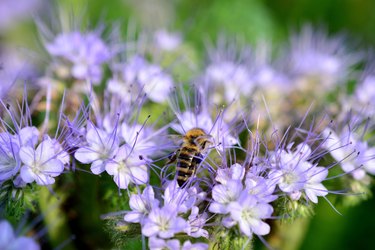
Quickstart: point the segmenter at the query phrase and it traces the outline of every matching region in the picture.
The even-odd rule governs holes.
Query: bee
[[[177,181],[181,188],[188,180],[188,179],[194,175],[198,166],[201,162],[204,154],[206,154],[210,145],[212,145],[212,136],[207,134],[203,129],[199,128],[193,128],[188,130],[183,137],[183,141],[181,147],[172,154],[168,163],[172,163],[177,161],[176,167],[176,171]]]

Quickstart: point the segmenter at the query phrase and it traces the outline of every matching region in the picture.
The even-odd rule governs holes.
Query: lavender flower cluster
[[[75,31],[59,34],[44,46],[51,60],[45,72],[33,85],[38,91],[43,108],[39,109],[27,104],[27,95],[17,110],[7,103],[6,98],[2,101],[0,144],[0,196],[4,204],[15,198],[9,193],[33,185],[50,187],[60,175],[90,170],[93,175],[111,175],[119,190],[126,190],[129,209],[119,207],[121,218],[109,215],[103,217],[117,220],[117,225],[114,229],[126,235],[136,227],[150,249],[206,249],[215,245],[224,248],[241,238],[238,248],[251,245],[254,234],[261,239],[272,232],[272,220],[289,219],[307,215],[304,211],[323,199],[330,203],[327,194],[359,194],[367,190],[375,173],[374,123],[370,118],[375,109],[375,71],[362,53],[352,52],[345,48],[341,37],[329,38],[309,27],[294,36],[279,57],[274,57],[270,46],[261,43],[254,49],[219,39],[218,44],[208,46],[207,61],[200,70],[184,55],[184,42],[180,34],[158,31],[150,39],[126,40],[123,47],[109,43],[99,31],[83,32]],[[189,131],[198,128],[203,130],[210,141],[209,149],[204,151],[199,137],[190,140],[190,159],[182,159],[181,141]],[[15,237],[7,222],[1,222],[0,227],[9,232],[6,237],[0,237],[0,246],[12,243],[12,249],[21,249],[25,239],[10,240]],[[187,181],[181,185],[177,181],[177,169],[183,160],[193,169]],[[344,181],[346,191],[330,189],[328,184],[340,179]],[[38,125],[31,123],[40,110],[45,112],[45,123]],[[191,75],[186,82],[178,82],[182,64],[184,74]],[[369,65],[362,73],[354,72],[363,61]],[[357,80],[352,92],[345,89],[351,79]],[[0,94],[6,97],[16,86]],[[167,160],[174,154],[178,161]],[[309,107],[313,100],[318,103]]]

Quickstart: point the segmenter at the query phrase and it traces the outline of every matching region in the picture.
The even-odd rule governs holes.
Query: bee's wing
[[[171,134],[173,135],[168,135],[168,138],[176,145],[181,145],[183,141],[183,135],[179,134]]]
[[[167,163],[165,164],[170,164],[176,161],[179,153],[180,151],[180,149],[179,149],[175,151],[168,156],[168,160],[169,159]]]
[[[183,139],[183,135],[175,134],[171,135],[168,135],[168,137],[176,146],[176,147],[175,151],[174,151],[168,155],[168,159],[169,159],[167,163],[165,164],[169,164],[172,163],[176,160],[180,150],[180,146],[182,143]]]
[[[199,144],[199,141],[203,139],[203,140],[207,140],[204,142],[209,142],[210,145],[216,144],[214,143],[214,139],[211,135],[207,134],[208,135],[204,135],[200,136],[193,141],[197,144]]]
[[[200,138],[210,140],[210,141],[213,140],[213,136],[209,135],[211,134],[208,134],[200,136],[196,139]]]

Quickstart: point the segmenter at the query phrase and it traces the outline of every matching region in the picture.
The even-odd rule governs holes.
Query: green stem
[[[43,187],[39,193],[39,199],[38,199],[41,212],[44,217],[45,226],[47,227],[48,236],[49,236],[50,243],[53,248],[58,246],[65,242],[71,238],[71,234],[68,226],[67,225],[67,218],[65,213],[61,209],[62,203],[66,200],[66,195],[58,190],[56,190],[56,194],[52,194],[48,189]],[[68,244],[63,248],[66,250],[74,249],[72,245]]]
[[[283,249],[294,250],[299,249],[304,239],[310,223],[311,218],[307,217],[304,217],[293,220],[293,222],[288,222],[276,221],[272,227],[272,233],[267,240],[268,242],[273,248],[282,250]]]

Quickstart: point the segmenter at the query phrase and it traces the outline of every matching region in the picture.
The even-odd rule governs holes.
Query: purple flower
[[[238,223],[240,229],[242,233],[250,237],[251,237],[253,233],[257,235],[267,235],[270,231],[270,226],[266,223],[261,220],[270,218],[273,212],[272,206],[266,203],[259,203],[255,197],[248,195],[247,191],[243,191],[238,200],[230,203],[229,208],[230,216],[226,218],[224,222],[223,222],[226,226],[230,227]]]
[[[64,168],[64,164],[59,158],[56,154],[54,142],[49,138],[47,138],[41,142],[36,149],[30,146],[24,146],[20,148],[19,155],[21,160],[23,164],[20,171],[21,177],[24,182],[29,183],[36,181],[38,185],[49,185],[54,183],[55,181],[53,177],[59,176],[63,172]]]
[[[4,133],[0,133],[0,183],[9,179],[18,173],[19,170],[21,166],[21,161],[19,157],[19,148],[20,148],[14,136],[6,132],[2,132]]]
[[[247,47],[238,49],[235,44],[229,42],[224,39],[219,39],[215,48],[209,48],[208,53],[208,58],[209,62],[204,72],[203,79],[204,83],[209,91],[208,95],[209,101],[218,104],[227,104],[231,103],[235,100],[238,100],[242,96],[246,96],[252,93],[255,84],[252,78],[252,73],[250,70],[251,60],[249,50]]]
[[[281,190],[286,193],[294,200],[299,200],[302,194],[302,190],[306,192],[307,196],[312,202],[317,203],[317,196],[324,196],[328,194],[327,189],[320,183],[328,176],[328,169],[314,165],[307,160],[311,154],[310,146],[299,144],[293,152],[291,149],[292,144],[290,144],[287,151],[283,150],[276,156],[273,163],[271,163],[274,168],[269,175],[269,179],[270,179],[276,182]]]
[[[23,107],[27,111],[19,110],[19,115],[10,107],[7,108],[9,117],[13,124],[7,124],[3,119],[1,131],[5,131],[0,133],[0,183],[5,181],[14,177],[13,182],[15,186],[20,187],[27,185],[19,175],[18,175],[22,165],[25,165],[25,162],[26,158],[23,150],[28,149],[33,151],[38,142],[39,132],[37,128],[32,126],[28,126],[28,122],[31,118],[29,117],[28,108]],[[54,153],[51,157],[58,157]],[[58,175],[61,173],[55,173],[53,175]],[[49,139],[47,135],[45,140]],[[25,171],[24,167],[21,171]],[[15,130],[10,128],[15,127]]]
[[[172,33],[165,30],[159,30],[154,33],[154,41],[157,48],[167,51],[172,51],[179,47],[182,41],[181,34],[177,33]]]
[[[355,95],[358,101],[363,104],[370,104],[371,106],[369,111],[374,113],[375,105],[375,72],[371,74],[366,76],[358,85],[356,89]]]
[[[27,18],[28,17],[29,19],[41,4],[43,2],[39,0],[23,0],[19,1],[16,3],[10,0],[2,0],[0,3],[0,32],[14,26],[17,22]]]
[[[293,74],[300,78],[297,82],[312,90],[311,83],[318,83],[320,86],[319,91],[323,87],[329,90],[336,84],[346,80],[353,67],[361,58],[359,55],[348,52],[344,45],[344,37],[338,37],[329,38],[323,31],[315,31],[310,27],[308,26],[303,29],[301,33],[292,37],[288,57],[291,63],[291,70]]]
[[[175,239],[169,240],[160,239],[156,237],[150,237],[149,240],[149,248],[152,250],[173,250],[180,249],[180,244],[179,240]]]
[[[244,65],[239,64],[231,61],[220,61],[211,64],[207,67],[206,72],[206,76],[209,82],[222,88],[225,103],[230,103],[241,95],[249,95],[255,85],[252,79],[251,74],[248,68]]]
[[[366,141],[360,140],[358,135],[353,131],[343,131],[338,136],[334,131],[330,129],[325,129],[324,134],[327,138],[323,146],[330,151],[330,153],[335,160],[340,162],[340,164],[345,173],[349,173],[357,180],[363,179],[366,175],[367,172],[375,176],[375,147],[369,147]]]
[[[117,66],[113,66],[113,71],[115,72],[115,76],[107,82],[107,91],[114,95],[121,97],[123,102],[129,104],[135,101],[139,97],[142,92],[142,88],[138,81],[138,75],[140,71],[143,67],[147,67],[148,63],[143,57],[139,56],[135,56],[130,58],[127,62],[121,65]]]
[[[3,43],[2,42],[0,53],[0,98],[5,98],[17,91],[23,85],[25,80],[36,77],[36,67],[28,61],[24,54],[22,54],[18,48],[14,48]],[[1,9],[4,1],[1,1],[0,6],[0,33],[1,35],[2,21],[3,16],[1,13]],[[27,6],[24,0],[20,0],[20,4]],[[9,4],[13,7],[16,7],[17,4]],[[36,0],[30,0],[31,2]],[[8,0],[5,0],[6,3]]]
[[[70,158],[69,154],[65,151],[61,144],[55,139],[52,139],[48,137],[46,137],[47,140],[51,140],[51,144],[53,145],[55,154],[57,159],[59,160],[66,166],[70,164]]]
[[[87,145],[81,147],[76,151],[74,155],[77,160],[85,164],[91,163],[91,171],[95,174],[99,174],[103,172],[108,161],[112,159],[116,154],[118,150],[119,146],[118,139],[115,134],[109,134],[105,131],[101,129],[94,127],[92,124],[88,129],[86,135]]]
[[[23,249],[32,250],[39,250],[40,246],[31,238],[22,236],[18,237],[17,238],[12,227],[8,221],[4,220],[3,220],[1,221],[0,222],[0,249],[5,250],[25,250]]]
[[[134,154],[142,155],[142,157],[154,156],[156,152],[159,151],[156,140],[157,136],[163,131],[154,131],[150,128],[140,124],[134,124],[131,126],[123,122],[121,125],[121,134],[122,138],[128,146],[133,147]]]
[[[314,203],[318,203],[318,199],[317,196],[325,196],[329,193],[325,187],[321,182],[325,180],[328,174],[328,170],[326,168],[322,167],[318,167],[314,166],[307,172],[307,181],[304,187],[304,190],[308,199]]]
[[[23,128],[18,131],[18,137],[22,146],[26,146],[35,147],[36,143],[37,145],[39,134],[40,134],[37,128],[33,126],[28,126]]]
[[[239,181],[232,181],[227,181],[226,185],[219,184],[214,186],[212,192],[212,196],[213,200],[210,205],[209,207],[209,211],[213,213],[224,214],[228,213],[229,212],[229,208],[228,207],[230,203],[236,201],[239,197],[243,189],[243,184]]]
[[[146,94],[148,98],[157,103],[161,103],[167,100],[172,89],[174,85],[172,77],[166,73],[157,65],[150,64],[145,67],[141,68],[141,69],[138,73],[138,80],[143,90]]]
[[[200,201],[200,197],[205,196],[205,192],[199,193],[196,187],[189,187],[188,189],[184,188],[180,188],[176,180],[170,181],[164,192],[164,196],[163,197],[165,206],[167,204],[175,207],[179,213],[185,213],[189,210]]]
[[[229,167],[231,168],[220,168],[217,170],[217,174],[215,178],[215,180],[219,182],[224,185],[226,185],[229,180],[240,181],[240,183],[243,179],[245,174],[245,170],[243,166],[237,163]]]
[[[253,80],[258,87],[262,88],[262,92],[263,91],[274,94],[272,93],[278,92],[276,93],[284,92],[288,90],[287,85],[290,80],[286,74],[287,73],[280,70],[280,63],[282,67],[285,63],[284,61],[280,62],[281,60],[275,62],[273,61],[272,50],[270,44],[262,40],[256,47],[253,54],[252,76]]]
[[[131,154],[132,149],[127,145],[122,145],[118,150],[115,157],[111,160],[105,165],[105,169],[107,173],[114,176],[113,178],[118,187],[122,189],[127,189],[129,184],[133,183],[137,185],[144,184],[149,180],[148,168],[145,160],[141,159],[136,155]]]
[[[207,250],[208,248],[208,244],[204,243],[192,243],[188,240],[186,241],[185,241],[181,249],[182,250]]]
[[[141,93],[140,87],[135,84],[131,82],[127,82],[120,77],[116,77],[109,79],[107,82],[107,86],[106,90],[113,95],[116,96],[120,97],[123,102],[129,105],[135,101],[136,101],[136,99],[140,97]]]
[[[53,42],[46,45],[48,52],[53,56],[59,57],[67,61],[72,64],[70,71],[73,77],[83,80],[88,79],[92,81],[92,83],[99,83],[102,77],[102,65],[110,59],[111,55],[108,47],[96,33],[83,34],[79,32],[72,32],[70,33],[63,33],[58,35]]]
[[[253,196],[259,201],[257,202],[267,203],[271,202],[277,199],[278,197],[279,196],[273,194],[276,186],[276,182],[274,180],[266,178],[253,174],[252,172],[248,172],[246,176],[245,183],[246,189],[248,192],[248,194]]]
[[[122,73],[122,79],[112,79],[108,84],[108,88],[111,93],[118,95],[125,99],[129,103],[142,92],[151,100],[158,103],[165,102],[168,98],[171,91],[174,85],[172,77],[167,73],[158,65],[148,63],[142,56],[134,56],[123,66]]]
[[[137,82],[138,76],[140,71],[144,68],[148,66],[148,63],[144,57],[138,55],[129,59],[124,66],[123,71],[123,78],[126,83],[131,84],[136,84]]]
[[[191,208],[191,213],[188,218],[188,222],[189,226],[187,231],[185,232],[190,236],[196,238],[203,237],[208,238],[209,236],[207,230],[203,229],[206,223],[208,217],[207,213],[199,214],[199,207],[195,206]]]
[[[159,201],[155,199],[155,195],[152,186],[147,186],[144,190],[142,194],[143,195],[136,194],[132,194],[129,201],[129,205],[132,210],[125,215],[124,218],[125,221],[135,223],[143,223],[143,219],[147,216],[154,207],[158,207],[159,203]]]
[[[166,250],[164,249],[171,250],[204,250],[208,249],[208,245],[204,243],[191,243],[189,240],[184,242],[185,243],[181,246],[180,242],[176,239],[168,240],[160,239],[156,237],[152,237],[150,238],[149,239],[149,248],[152,250]]]
[[[147,218],[145,218],[144,223],[142,227],[142,234],[148,237],[157,236],[164,239],[171,238],[177,233],[183,232],[187,230],[188,225],[186,221],[180,217],[177,216],[177,210],[175,206],[170,205],[166,205],[162,208],[154,207],[149,214]]]

